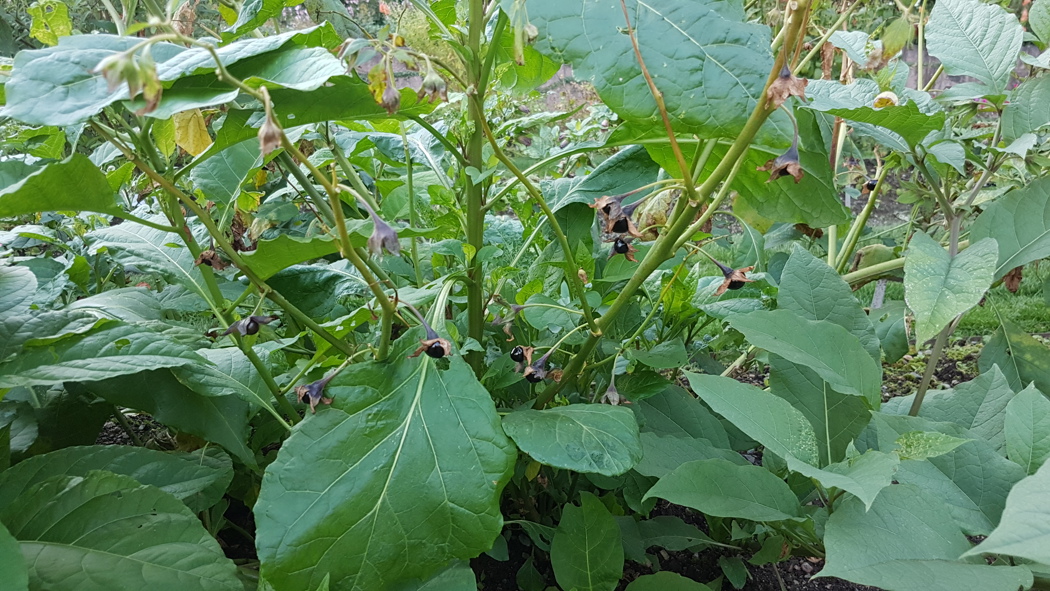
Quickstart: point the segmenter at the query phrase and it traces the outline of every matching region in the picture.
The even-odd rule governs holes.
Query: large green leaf
[[[982,350],[978,361],[980,371],[984,373],[989,372],[993,366],[998,366],[1007,379],[1012,389],[1019,391],[1032,383],[1042,392],[1050,392],[1050,348],[1006,320],[1001,320],[1001,326],[994,333]]]
[[[1015,485],[1008,496],[1001,520],[998,525],[983,542],[963,555],[986,554],[1004,554],[1018,557],[1044,564],[1050,564],[1050,506],[1046,501],[1046,494],[1050,487],[1050,464],[1044,464],[1041,468]]]
[[[6,106],[0,114],[33,125],[49,125],[64,126],[79,123],[96,114],[105,107],[127,96],[126,87],[111,92],[104,77],[90,72],[104,59],[131,48],[141,40],[134,38],[100,34],[67,36],[60,39],[57,46],[36,50],[21,51],[16,56],[14,69],[4,88],[6,93]],[[165,42],[152,45],[153,59],[160,61],[170,58],[185,49]]]
[[[619,527],[610,513],[598,498],[588,492],[582,492],[580,506],[566,505],[563,510],[561,520],[551,542],[551,562],[557,581],[562,588],[583,591],[613,591],[623,574],[624,556]]]
[[[951,389],[928,391],[918,415],[933,421],[954,423],[968,430],[972,435],[988,442],[1000,453],[1005,447],[1004,425],[1005,411],[1014,394],[1007,379],[997,366],[968,382],[962,383]],[[893,398],[883,406],[883,412],[890,414],[908,414],[915,395]]]
[[[787,401],[804,416],[811,426],[815,435],[819,462],[813,465],[826,465],[843,460],[848,446],[863,430],[870,419],[870,404],[865,398],[839,393],[811,369],[789,361],[777,355],[770,355],[770,368],[769,383],[771,393]]]
[[[991,591],[1015,591],[1033,584],[1031,572],[1025,567],[994,567],[976,562],[961,562],[956,559],[971,546],[958,526],[953,523],[946,508],[933,494],[913,486],[904,484],[888,487],[877,497],[869,511],[859,499],[849,498],[838,506],[827,522],[824,543],[827,552],[826,565],[817,577],[838,577],[858,583],[895,591],[957,591],[961,589],[979,589]]]
[[[204,591],[239,591],[243,588],[233,563],[225,557],[218,543],[207,533],[196,515],[179,500],[155,487],[143,485],[129,477],[103,471],[91,471],[85,477],[55,476],[30,487],[26,492],[0,510],[0,520],[20,543],[33,589],[104,591],[123,588],[192,589]]]
[[[905,263],[905,300],[915,316],[914,324],[917,342],[923,343],[934,337],[957,316],[977,305],[992,282],[997,256],[997,248],[995,240],[976,241],[953,258],[935,241],[923,232],[916,232],[911,239]]]
[[[51,163],[35,171],[20,181],[0,190],[0,219],[47,211],[86,211],[116,215],[121,212],[115,197],[115,192],[110,186],[104,174],[83,154],[76,154],[65,160]]]
[[[662,477],[686,462],[705,459],[720,458],[739,464],[746,464],[747,460],[737,452],[727,448],[718,448],[706,439],[695,437],[671,436],[662,436],[649,431],[640,433],[642,449],[642,458],[634,467],[635,471],[643,476],[654,477]]]
[[[88,311],[67,310],[47,311],[34,314],[11,314],[0,318],[0,360],[5,360],[29,346],[46,346],[72,336],[81,335],[106,324],[108,320]]]
[[[685,390],[677,386],[669,385],[663,392],[647,398],[634,405],[641,431],[655,433],[662,436],[696,437],[708,440],[718,447],[729,448],[730,442],[725,429],[715,415]]]
[[[869,450],[864,454],[819,468],[797,460],[790,456],[786,458],[789,469],[816,480],[826,488],[834,487],[844,490],[854,495],[864,503],[865,507],[869,509],[877,496],[884,488],[892,484],[893,478],[900,464],[898,454]]]
[[[608,195],[617,195],[637,189],[654,180],[661,169],[641,146],[629,146],[604,161],[588,174],[572,178],[556,179],[551,182],[552,195],[548,197],[552,204],[552,209],[556,211],[572,203],[580,203],[593,206],[595,199]],[[645,196],[644,192],[624,200],[625,205]]]
[[[29,347],[12,360],[0,365],[0,387],[47,385],[65,381],[94,381],[153,369],[174,367],[196,363],[206,363],[190,347],[147,326],[110,322],[79,336],[66,338],[51,344]]]
[[[113,404],[147,412],[160,422],[177,430],[192,434],[222,446],[242,462],[251,466],[256,466],[255,454],[246,444],[249,433],[249,421],[252,415],[252,409],[247,403],[233,396],[202,396],[182,385],[168,369],[136,373],[82,385],[66,384],[67,388],[77,391],[87,390]]]
[[[93,470],[104,470],[131,477],[141,484],[154,486],[184,502],[195,512],[203,511],[215,504],[223,495],[233,476],[232,466],[229,457],[222,453],[202,453],[163,452],[140,447],[122,446],[86,446],[67,448],[29,458],[0,474],[0,506],[6,506],[34,485],[54,476],[86,476]]]
[[[847,394],[862,396],[868,400],[872,407],[877,407],[881,398],[882,371],[880,366],[862,346],[860,340],[841,326],[828,321],[815,321],[807,319],[790,310],[770,310],[730,316],[729,322],[732,327],[742,332],[751,344],[811,369],[838,391]]]
[[[708,586],[670,571],[663,571],[648,575],[644,575],[634,580],[627,586],[626,591],[711,591]]]
[[[879,126],[899,136],[910,148],[919,145],[932,132],[942,129],[945,121],[945,112],[938,110],[931,110],[913,99],[901,105],[878,108],[873,107],[874,100],[879,91],[878,86],[859,82],[846,86],[827,81],[815,81],[811,90],[807,87],[807,95],[812,95],[814,99],[809,106],[814,109],[858,123]]]
[[[396,342],[388,363],[368,362],[349,366],[333,380],[326,391],[335,401],[298,425],[266,472],[256,510],[257,544],[262,574],[276,590],[314,588],[328,576],[334,589],[383,589],[395,582],[412,578],[425,579],[454,558],[468,559],[489,548],[502,527],[498,496],[510,477],[516,453],[500,426],[492,400],[461,357],[452,357],[445,371],[431,357],[404,358],[416,345],[419,331],[411,331]]]
[[[1032,474],[1050,458],[1050,401],[1040,392],[1031,385],[1010,400],[1005,413],[1005,431],[1006,451],[1009,458],[1023,467],[1027,474]]]
[[[698,550],[716,543],[695,525],[688,524],[678,517],[665,515],[637,521],[633,516],[616,517],[620,530],[626,558],[644,564],[649,561],[645,556],[646,549],[655,546],[671,551]]]
[[[694,131],[706,136],[734,137],[739,132],[762,92],[772,64],[768,27],[746,23],[742,5],[728,2],[669,0],[657,4],[628,0],[627,6],[643,57],[657,86],[661,91],[673,124],[678,131]],[[615,0],[540,0],[529,4],[529,18],[541,31],[537,47],[555,59],[572,64],[577,77],[591,81],[604,102],[627,121],[653,127],[662,125],[652,96],[633,54],[630,41],[623,31],[626,24],[620,3]]]
[[[1026,79],[1011,91],[1009,101],[1003,110],[1002,117],[1002,134],[1008,143],[1028,133],[1037,131],[1050,122],[1050,76],[1040,76]],[[1050,7],[1050,3],[1044,1],[1041,3]]]
[[[195,392],[204,396],[220,396],[233,395],[243,400],[255,408],[264,408],[275,414],[271,404],[272,395],[261,375],[241,350],[235,347],[217,349],[202,349],[197,352],[211,363],[174,368],[172,372],[179,381]]]
[[[975,0],[944,0],[936,4],[930,14],[929,22],[925,30],[928,52],[942,62],[948,75],[972,76],[986,86],[985,95],[1004,95],[1018,58],[1025,32],[1016,17],[997,5]]]
[[[1009,489],[1026,475],[1024,470],[1001,455],[988,443],[978,439],[969,439],[948,452],[927,459],[902,461],[895,478],[898,482],[913,484],[928,491],[946,504],[955,522],[969,535],[985,535],[998,523]],[[965,430],[951,423],[937,423],[918,417],[900,416],[875,413],[873,421],[878,433],[880,451],[892,451],[901,437],[919,432],[932,432],[965,439],[967,435]]]
[[[764,468],[751,465],[738,465],[722,459],[692,461],[685,464],[661,479],[646,494],[644,498],[662,498],[672,503],[689,507],[711,516],[746,519],[757,521],[781,521],[799,516],[799,503],[794,494],[785,482]]]
[[[309,238],[296,238],[283,233],[270,240],[259,240],[256,250],[241,255],[251,269],[262,278],[266,279],[293,265],[325,256],[339,251],[339,245],[336,240],[328,236],[316,236]]]
[[[271,18],[279,16],[286,4],[285,0],[248,0],[242,4],[235,22],[222,32],[224,42],[241,36],[257,28]]]
[[[753,386],[726,377],[696,374],[684,372],[693,392],[717,413],[723,416],[746,434],[760,443],[772,452],[783,457],[790,455],[808,463],[816,465],[818,461],[818,448],[812,427],[801,412],[793,407],[785,400]]]
[[[0,578],[11,591],[28,591],[29,580],[27,568],[17,541],[1,523],[0,525]]]
[[[1044,45],[1050,43],[1050,3],[1046,0],[1034,0],[1029,9],[1029,25],[1033,33],[1042,41]]]
[[[812,320],[828,320],[843,327],[860,340],[863,347],[876,361],[880,360],[880,344],[871,321],[860,303],[853,295],[853,291],[835,270],[804,248],[796,244],[782,271],[777,299],[777,308],[795,311],[799,316]]]
[[[85,310],[101,316],[128,322],[142,322],[163,320],[163,307],[153,291],[140,287],[128,287],[110,290],[72,302],[65,310]]]
[[[0,309],[4,310],[5,315],[15,315],[28,311],[33,297],[37,289],[37,280],[35,275],[27,268],[19,266],[1,266],[0,271]]]
[[[107,227],[89,233],[85,236],[91,245],[92,252],[97,252],[103,248],[122,264],[135,266],[143,271],[156,273],[168,280],[182,285],[198,294],[207,301],[211,298],[200,271],[196,267],[195,260],[189,249],[169,233],[132,222],[126,221],[118,225]],[[161,216],[150,221],[166,222]]]
[[[255,142],[242,142],[225,149],[193,169],[190,175],[198,190],[202,192],[206,199],[221,205],[227,205],[241,194],[241,185],[253,170],[262,165],[259,143]]]
[[[521,450],[543,464],[584,473],[597,473],[609,476],[619,475],[632,468],[642,458],[642,449],[636,420],[632,411],[624,407],[596,404],[574,404],[542,410],[527,409],[506,415],[503,420],[503,427],[507,434]]]
[[[1026,187],[1012,191],[1005,196],[990,204],[974,223],[971,232],[971,240],[976,241],[986,238],[994,238],[998,245],[998,261],[995,268],[994,278],[998,279],[1016,267],[1050,256],[1050,177],[1036,180]]]

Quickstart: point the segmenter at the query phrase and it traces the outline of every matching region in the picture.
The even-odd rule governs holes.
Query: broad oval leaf
[[[118,215],[122,211],[117,204],[116,193],[110,186],[104,174],[84,154],[76,154],[65,160],[45,165],[20,181],[0,190],[0,219],[47,211],[86,211]]]
[[[997,5],[975,0],[942,0],[934,6],[925,30],[928,52],[943,63],[947,74],[954,75],[971,76],[986,85],[985,95],[1004,95],[1009,80],[1016,64],[1025,32],[1016,17]]]
[[[800,516],[798,499],[785,482],[764,468],[751,465],[738,465],[723,459],[689,461],[661,479],[646,494],[644,498],[662,498],[672,503],[690,507],[708,515],[720,517],[746,519],[754,521],[780,521]]]
[[[953,523],[945,507],[934,494],[910,485],[902,484],[888,487],[880,493],[868,511],[859,499],[849,498],[838,506],[827,522],[824,545],[827,551],[826,565],[817,577],[838,577],[862,584],[900,591],[957,591],[961,589],[978,589],[994,591],[1012,591],[1032,585],[1032,573],[1026,567],[994,567],[978,562],[961,562],[956,559],[971,546],[958,526]]]
[[[48,385],[66,381],[95,381],[149,370],[206,362],[188,346],[146,326],[113,322],[109,322],[84,334],[70,337],[54,342],[26,348],[23,352],[7,363],[0,364],[0,387]]]
[[[1046,501],[1046,494],[1050,487],[1050,464],[1044,464],[1038,471],[1017,483],[1009,493],[1000,523],[978,546],[968,551],[964,556],[979,554],[1003,554],[1022,558],[1045,564],[1050,564],[1050,506]]]
[[[672,122],[678,131],[695,131],[706,137],[732,137],[738,133],[762,93],[773,62],[769,49],[769,28],[746,22],[741,4],[726,2],[673,0],[651,3],[628,0],[627,7],[643,57],[656,84],[662,93]],[[529,3],[529,18],[541,31],[537,47],[555,59],[572,64],[576,75],[591,81],[605,103],[626,120],[656,127],[661,124],[655,102],[634,58],[630,39],[623,33],[626,23],[618,0],[540,0]]]
[[[276,238],[258,241],[256,250],[240,255],[249,267],[264,280],[293,265],[325,256],[339,251],[339,244],[329,236],[324,235],[307,238],[299,238],[280,233]]]
[[[21,549],[17,541],[1,523],[0,525],[0,578],[11,591],[28,591],[29,580],[27,567],[21,553]]]
[[[970,381],[962,383],[950,389],[929,391],[923,402],[918,416],[934,421],[954,423],[969,431],[972,435],[986,441],[999,452],[1005,447],[1004,425],[1005,410],[1015,394],[1007,379],[996,365],[991,370]],[[890,414],[908,414],[915,395],[893,398],[883,406],[883,412]]]
[[[816,440],[812,427],[802,413],[793,407],[785,400],[751,385],[739,382],[727,377],[696,374],[684,372],[693,392],[716,412],[732,423],[747,435],[760,443],[772,452],[782,457],[792,456],[816,466],[818,461]]]
[[[1011,91],[1010,100],[1003,109],[1002,118],[1002,135],[1009,142],[1015,140],[1028,133],[1037,131],[1050,122],[1050,76],[1040,76],[1022,81],[1016,88]],[[1045,2],[1041,2],[1050,9],[1050,3]]]
[[[777,308],[790,310],[805,318],[816,321],[827,320],[843,327],[860,340],[863,347],[877,361],[881,360],[880,344],[871,321],[858,300],[853,295],[853,291],[837,272],[824,262],[796,243],[782,271],[777,296]]]
[[[953,258],[935,241],[923,232],[916,232],[911,239],[905,263],[905,300],[915,316],[915,329],[917,342],[923,343],[934,337],[957,316],[977,305],[992,282],[997,258],[997,241],[988,239],[976,241]]]
[[[636,420],[632,411],[624,407],[596,404],[575,404],[541,410],[528,409],[508,414],[503,418],[503,429],[521,450],[543,464],[584,473],[597,473],[609,476],[622,474],[632,468],[642,457],[642,449]]]
[[[786,458],[789,469],[816,480],[826,488],[835,487],[850,493],[862,501],[868,510],[879,493],[891,483],[900,463],[900,458],[895,454],[873,450],[869,450],[862,455],[820,468],[801,462],[790,456]]]
[[[648,575],[644,575],[634,580],[626,587],[626,591],[710,591],[710,587],[670,571],[663,571]]]
[[[1050,177],[1036,180],[1026,187],[1012,191],[1000,199],[990,204],[976,220],[971,230],[971,240],[975,242],[987,238],[994,238],[998,246],[998,260],[995,266],[994,278],[998,279],[1016,267],[1050,256]]]
[[[38,483],[0,512],[0,519],[20,544],[33,588],[86,591],[110,591],[121,588],[192,589],[204,591],[239,591],[243,589],[233,563],[225,557],[216,540],[208,534],[195,514],[177,499],[154,487],[141,484],[129,477],[103,471],[93,471],[82,477],[55,476]]]
[[[580,507],[568,504],[564,507],[562,517],[551,543],[551,562],[557,581],[562,588],[583,591],[611,591],[615,588],[623,573],[624,553],[620,538],[620,530],[615,520],[599,499],[590,493],[582,492]]]
[[[1050,458],[1050,400],[1031,385],[1010,400],[1005,413],[1005,431],[1006,451],[1009,458],[1019,464],[1027,474],[1032,474]]]
[[[979,368],[982,373],[990,372],[994,366],[998,366],[1014,390],[1019,391],[1032,383],[1042,392],[1050,392],[1050,352],[1045,345],[1012,323],[1000,317],[1001,324],[981,351],[979,359]]]
[[[261,573],[277,591],[313,589],[327,576],[333,588],[383,589],[398,581],[427,578],[454,558],[468,559],[489,548],[502,527],[498,496],[510,477],[517,451],[503,433],[492,400],[462,358],[451,357],[448,370],[440,370],[430,357],[406,359],[418,330],[404,335],[390,353],[391,362],[353,364],[336,377],[325,391],[335,402],[296,426],[265,474],[256,512]]]
[[[868,400],[872,407],[877,407],[881,398],[882,368],[862,346],[858,338],[839,325],[828,321],[815,321],[804,318],[789,310],[759,311],[730,317],[729,322],[732,327],[742,332],[751,344],[811,369],[838,391],[847,394],[862,396]]]
[[[28,311],[37,288],[37,280],[35,275],[27,268],[20,266],[2,266],[0,270],[0,309],[4,310],[5,315],[14,315]]]
[[[220,451],[218,454],[166,452],[139,447],[123,446],[83,446],[66,448],[26,459],[0,474],[0,506],[5,506],[34,485],[54,476],[86,476],[93,470],[105,470],[130,477],[142,484],[154,486],[184,502],[195,512],[206,510],[221,498],[233,477],[233,470],[229,457]]]

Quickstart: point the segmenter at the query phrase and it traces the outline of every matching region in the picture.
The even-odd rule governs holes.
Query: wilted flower
[[[791,146],[785,153],[777,157],[766,162],[764,166],[755,168],[757,170],[770,172],[770,176],[767,182],[773,182],[782,176],[789,175],[795,179],[796,184],[801,180],[804,174],[799,160],[798,143],[797,133]]]
[[[268,116],[259,130],[258,135],[262,156],[270,153],[280,146],[283,132],[275,120],[270,116]]]
[[[548,358],[553,349],[551,349],[534,363],[527,366],[524,370],[523,375],[526,380],[532,383],[537,383],[548,377],[548,371],[546,368]]]
[[[422,81],[422,85],[418,93],[418,99],[422,101],[425,97],[429,97],[429,102],[433,103],[436,100],[440,100],[447,101],[447,86],[445,81],[431,67]]]
[[[319,403],[328,405],[332,403],[332,398],[324,397],[323,393],[324,389],[327,385],[338,372],[334,372],[330,375],[309,384],[297,386],[294,391],[301,403],[309,403],[312,415],[316,413],[316,407]]]
[[[494,317],[493,322],[494,324],[501,325],[504,333],[508,336],[507,342],[514,342],[514,337],[512,331],[514,321],[517,315],[525,307],[518,305],[510,305],[510,313],[505,317],[498,315]]]
[[[610,259],[618,254],[623,254],[628,261],[634,262],[638,262],[633,256],[637,251],[630,242],[620,237],[617,237],[613,244],[609,257]]]
[[[715,296],[720,296],[728,290],[736,290],[742,288],[745,283],[755,281],[746,277],[746,273],[751,271],[755,268],[751,266],[739,269],[734,269],[721,263],[709,255],[705,252],[701,251],[708,258],[721,270],[724,276],[724,281],[714,293]]]
[[[108,91],[112,92],[118,88],[121,83],[127,83],[129,88],[129,96],[134,97],[141,89],[141,78],[133,55],[122,52],[113,54],[100,61],[90,72],[94,74],[101,73],[108,85]]]
[[[367,242],[369,251],[380,257],[383,249],[396,256],[400,254],[400,245],[397,234],[392,228],[377,216],[373,214],[374,229]]]
[[[223,270],[228,266],[225,261],[223,261],[216,251],[212,249],[208,249],[201,252],[199,256],[195,260],[195,265],[199,265],[204,264],[217,270]]]
[[[771,84],[767,90],[767,98],[772,108],[778,108],[786,101],[789,96],[797,96],[805,100],[804,90],[808,84],[808,79],[795,77],[787,65],[784,65],[777,79]]]
[[[273,315],[267,316],[259,316],[253,315],[242,319],[231,324],[222,334],[223,336],[231,334],[235,332],[243,336],[253,335],[259,332],[260,325],[264,324],[268,324],[279,318]]]
[[[401,97],[400,93],[394,84],[392,74],[387,78],[387,83],[383,91],[380,106],[387,110],[388,114],[393,114],[399,109]]]
[[[635,237],[642,237],[630,217],[641,203],[645,201],[648,197],[639,200],[627,206],[622,206],[622,201],[628,196],[638,191],[632,191],[621,195],[609,196],[603,196],[595,200],[591,207],[597,210],[599,218],[604,224],[603,232],[607,233],[628,234]]]
[[[630,401],[623,398],[615,387],[614,383],[612,381],[605,392],[601,397],[599,402],[616,406],[622,404],[631,404]]]

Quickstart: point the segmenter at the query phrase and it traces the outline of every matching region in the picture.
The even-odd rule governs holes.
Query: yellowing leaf
[[[212,141],[205,125],[203,117],[199,109],[194,109],[177,113],[173,117],[175,143],[187,152],[194,156],[201,154],[211,145]]]
[[[30,36],[47,45],[56,45],[60,37],[72,35],[72,26],[68,12],[68,7],[62,2],[55,0],[48,0],[44,2],[36,2],[26,10],[32,18]]]

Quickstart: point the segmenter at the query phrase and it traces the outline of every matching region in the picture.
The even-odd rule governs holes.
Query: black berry
[[[614,243],[613,248],[614,252],[618,254],[626,254],[629,250],[629,244],[620,238],[617,238]]]
[[[510,353],[510,358],[514,361],[520,363],[525,360],[525,355],[523,347],[519,346],[515,346]]]
[[[871,179],[866,182],[866,187],[868,191],[873,191],[875,188],[877,184],[877,180],[875,179]]]
[[[434,342],[425,349],[425,353],[429,356],[436,359],[441,358],[445,356],[445,350],[442,344],[438,342]]]
[[[525,374],[524,378],[531,383],[537,383],[542,381],[543,377],[539,373],[535,372]]]

